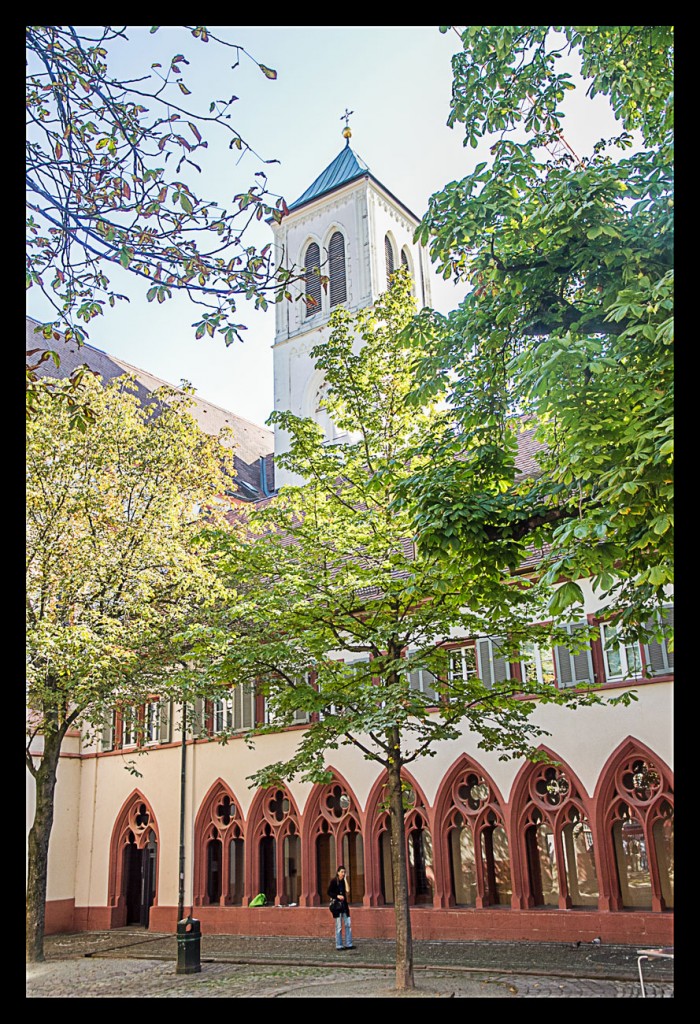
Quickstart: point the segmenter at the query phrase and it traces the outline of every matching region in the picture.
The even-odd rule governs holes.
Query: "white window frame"
[[[554,685],[556,678],[556,669],[553,649],[548,647],[544,648],[532,641],[526,641],[521,646],[521,656],[519,662],[523,681],[528,683],[528,666],[532,666],[535,677],[533,681],[540,685]],[[547,678],[546,667],[543,663],[543,655],[551,665],[550,678]],[[522,657],[524,650],[528,653],[529,657]]]
[[[298,710],[294,712],[293,721],[288,725],[310,724],[310,713],[302,710]],[[270,709],[267,696],[264,699],[264,713],[263,711],[264,723],[267,725],[275,725],[277,721],[276,717]],[[310,672],[306,672],[303,676],[305,682],[310,683]],[[280,728],[288,727],[286,723]]]
[[[156,744],[161,742],[161,715],[162,709],[160,701],[147,702],[144,708],[144,744]]]
[[[615,639],[618,633],[618,628],[615,624],[607,622],[600,625],[601,644],[606,682],[611,682],[634,678],[640,678],[642,674],[642,658],[641,645],[636,641],[630,644],[625,644],[621,642],[611,644]],[[610,661],[613,655],[619,660],[619,668],[613,668]]]
[[[556,681],[557,688],[562,689],[573,688],[580,684],[595,685],[595,677],[593,665],[591,646],[590,641],[585,648],[575,654],[563,645],[557,645],[554,650]],[[568,681],[563,680],[561,669],[562,651],[566,651],[568,659],[567,666],[570,677]],[[571,637],[576,629],[589,629],[587,621],[582,622],[570,624],[565,627]],[[582,658],[584,658],[588,673],[587,679],[582,677],[578,670]]]
[[[134,707],[122,709],[121,724],[121,744],[122,748],[129,748],[137,746],[138,727],[138,710]]]
[[[654,641],[643,645],[643,650],[645,666],[646,671],[652,676],[670,675],[674,675],[674,661],[673,652],[668,649],[668,643],[665,639],[660,642]],[[673,623],[674,605],[670,603],[663,606],[661,614],[662,617]],[[652,668],[652,657],[650,653],[650,648],[653,644],[661,661],[661,666],[657,669]],[[653,623],[648,623],[650,627],[654,625]],[[658,623],[658,614],[655,619]]]
[[[428,696],[432,700],[432,704],[436,707],[439,703],[439,697],[434,686],[437,680],[434,674],[424,667],[419,668],[407,668],[406,673],[409,684],[409,688]],[[409,657],[413,652],[409,652]]]

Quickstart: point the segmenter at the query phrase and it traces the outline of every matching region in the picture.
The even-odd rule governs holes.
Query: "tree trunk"
[[[392,753],[388,774],[389,802],[391,826],[391,845],[396,937],[396,990],[406,990],[415,988],[413,965],[413,950],[411,924],[408,896],[407,864],[404,813],[401,786],[400,736],[398,730],[391,730]]]
[[[48,729],[44,735],[44,750],[35,776],[36,798],[35,818],[28,836],[28,865],[26,903],[26,962],[44,962],[44,938],[47,883],[48,847],[54,819],[54,796],[60,748],[64,733],[63,729],[56,731]]]

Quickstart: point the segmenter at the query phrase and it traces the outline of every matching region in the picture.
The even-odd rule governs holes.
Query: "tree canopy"
[[[189,636],[194,658],[205,663],[214,686],[257,684],[267,698],[269,722],[255,731],[264,733],[309,715],[309,723],[290,758],[267,765],[250,778],[253,784],[268,786],[297,776],[306,781],[329,781],[329,751],[350,744],[385,772],[391,819],[392,861],[397,931],[397,988],[413,987],[412,947],[406,875],[402,768],[419,758],[433,755],[440,741],[461,739],[464,728],[477,735],[480,748],[499,751],[501,759],[542,756],[538,743],[545,732],[533,716],[537,700],[578,706],[599,701],[595,692],[557,690],[549,680],[495,679],[476,667],[458,672],[444,644],[480,636],[514,661],[526,643],[569,637],[554,624],[541,625],[546,604],[538,584],[517,573],[519,549],[508,535],[507,520],[486,550],[479,535],[451,561],[415,546],[410,524],[415,511],[410,493],[400,496],[401,484],[425,465],[420,444],[430,437],[447,436],[454,427],[453,413],[436,400],[418,409],[407,400],[418,389],[417,362],[403,336],[415,310],[408,274],[399,271],[392,289],[373,306],[351,313],[341,307],[332,314],[330,337],[311,353],[326,382],[325,405],[339,435],[331,444],[314,421],[279,411],[271,418],[290,435],[290,449],[279,461],[304,481],[246,515],[247,535],[223,534],[218,555],[223,579],[236,579],[236,602],[230,609],[224,602],[218,626],[195,627]],[[464,496],[483,526],[490,518],[488,490],[499,477],[497,467],[490,478],[476,474]]]
[[[460,307],[446,317],[424,310],[413,335],[422,350],[423,395],[448,376],[450,400],[459,423],[454,446],[473,445],[479,463],[503,456],[506,437],[516,417],[536,425],[541,476],[523,503],[520,528],[545,548],[540,567],[549,582],[589,576],[630,625],[647,617],[673,579],[673,28],[668,26],[470,26],[458,31],[463,48],[453,56],[453,93],[448,125],[463,126],[465,147],[489,141],[490,158],[434,195],[416,237],[428,245],[438,272],[472,286]],[[414,524],[421,546],[449,557],[470,532],[471,507],[455,500],[475,465],[456,459],[451,465],[419,472],[411,483],[420,500]],[[585,88],[587,100],[606,96],[620,127],[616,137],[600,139],[590,154],[577,156],[566,141],[564,114],[568,92]],[[556,597],[558,602],[581,599],[575,583]],[[516,468],[513,446],[503,474],[511,480]]]
[[[89,337],[87,326],[109,306],[128,298],[119,291],[119,269],[142,281],[148,300],[162,303],[178,292],[186,294],[196,307],[195,337],[220,335],[227,345],[243,337],[238,304],[242,296],[264,309],[270,296],[292,299],[287,287],[295,268],[274,270],[269,244],[259,251],[244,239],[248,224],[264,217],[280,220],[286,207],[283,198],[269,193],[263,165],[278,161],[258,155],[236,129],[231,113],[237,95],[212,98],[207,111],[188,106],[187,56],[177,52],[165,65],[155,62],[131,79],[112,68],[130,42],[126,29],[106,26],[92,30],[70,26],[28,26],[26,30],[27,76],[26,83],[27,289],[39,288],[54,314],[43,326],[46,339],[63,335],[80,343]],[[259,169],[251,175],[251,183],[234,195],[231,208],[200,194],[196,183],[210,138],[222,133],[236,158],[249,151]],[[253,61],[268,80],[277,74],[235,44],[215,36],[205,26],[182,27],[186,40],[232,49],[232,74],[243,60]],[[28,364],[30,410],[40,385],[30,356]]]
[[[98,415],[82,432],[72,428],[68,404],[43,396],[27,430],[27,476],[26,637],[28,726],[26,764],[36,783],[36,814],[30,833],[26,932],[28,960],[42,959],[47,853],[53,820],[53,795],[61,743],[71,727],[79,725],[85,734],[102,723],[105,710],[142,703],[155,695],[167,695],[186,655],[178,635],[216,594],[216,578],[198,541],[202,508],[215,517],[218,496],[224,492],[231,472],[231,451],[201,431],[187,411],[188,397],[165,388],[142,406],[136,395],[136,383],[121,377],[103,387],[99,379],[87,375],[79,386]],[[66,381],[53,381],[58,393],[72,386]],[[41,756],[35,762],[36,740],[41,742]]]

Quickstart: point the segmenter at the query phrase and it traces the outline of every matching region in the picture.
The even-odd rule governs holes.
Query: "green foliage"
[[[90,404],[99,414],[80,431],[74,430],[68,404],[60,400],[60,392],[71,388],[66,381],[55,381],[56,397],[44,396],[27,429],[27,704],[39,733],[48,727],[63,729],[79,718],[99,721],[104,708],[124,700],[133,703],[169,685],[172,669],[184,656],[176,638],[206,595],[211,595],[214,580],[198,536],[201,527],[192,512],[197,506],[212,507],[216,495],[223,492],[232,467],[230,452],[201,432],[187,410],[188,398],[163,388],[148,405],[138,402],[135,382],[120,377],[103,388],[99,379],[89,375],[79,384],[80,400]]]
[[[102,27],[92,37],[88,29],[65,26],[28,26],[26,30],[27,74],[26,85],[27,289],[39,288],[56,313],[47,328],[81,344],[88,336],[88,325],[105,311],[105,305],[125,300],[110,280],[111,264],[142,280],[149,301],[163,302],[182,291],[210,313],[193,325],[197,335],[219,333],[229,345],[243,328],[235,314],[240,295],[265,308],[265,294],[284,294],[285,284],[275,273],[269,247],[260,252],[243,241],[248,224],[265,216],[280,221],[285,207],[283,199],[268,192],[264,171],[255,172],[254,183],[235,197],[230,211],[192,189],[212,133],[223,133],[234,151],[252,154],[261,165],[278,161],[259,157],[231,124],[231,108],[237,97],[213,100],[205,113],[182,105],[191,91],[183,78],[189,59],[177,53],[164,66],[156,62],[128,80],[113,71],[129,41],[125,28]],[[234,71],[243,56],[257,63],[266,79],[276,79],[276,72],[257,61],[241,47],[217,37],[203,27],[184,29],[194,39],[235,50]]]
[[[257,732],[292,723],[300,711],[312,718],[292,757],[259,771],[251,781],[267,786],[296,775],[309,782],[326,778],[329,751],[350,743],[387,769],[433,754],[439,741],[458,738],[465,723],[481,737],[481,746],[505,757],[535,756],[541,731],[530,718],[536,703],[521,699],[523,693],[572,706],[598,700],[598,696],[509,680],[492,686],[480,678],[452,680],[443,643],[445,637],[497,636],[502,650],[516,660],[518,648],[528,639],[550,645],[571,640],[556,621],[543,626],[552,590],[517,575],[525,551],[517,534],[523,511],[513,491],[516,438],[511,436],[503,447],[481,445],[455,459],[455,419],[438,392],[420,409],[406,401],[418,389],[420,357],[412,350],[410,331],[414,306],[404,271],[375,305],[352,314],[341,308],[333,313],[329,338],[312,353],[326,380],[325,404],[344,441],[329,446],[316,423],[280,410],[270,419],[289,433],[290,449],[279,461],[306,483],[284,489],[276,499],[247,515],[247,536],[222,534],[216,539],[221,578],[237,581],[234,614],[223,605],[220,622],[189,636],[195,657],[201,660],[214,687],[255,680],[266,697],[273,722]],[[445,501],[444,532],[449,536],[451,513],[468,519],[473,537],[452,556],[414,546],[412,528],[423,493],[412,488],[429,466],[440,479],[459,480],[458,493]],[[557,619],[565,621],[570,605],[582,597],[574,583],[559,590]],[[410,683],[420,671],[429,684],[419,689]]]
[[[135,381],[119,377],[104,387],[98,377],[87,374],[77,384],[55,379],[53,391],[38,394],[35,412],[27,424],[26,491],[27,538],[26,581],[27,768],[35,782],[35,818],[28,837],[27,948],[29,959],[42,959],[47,855],[53,820],[53,802],[61,743],[71,725],[80,725],[85,736],[103,723],[106,710],[137,705],[156,695],[178,694],[187,679],[185,633],[217,597],[217,583],[200,534],[199,507],[212,519],[217,516],[217,496],[226,489],[232,468],[231,451],[201,432],[187,410],[189,397],[165,387],[142,405]],[[94,411],[76,431],[70,399]],[[42,757],[33,756],[35,737],[42,738]],[[124,766],[136,777],[140,774],[132,761]]]
[[[434,195],[416,237],[428,245],[439,273],[471,284],[462,306],[444,319],[423,311],[414,330],[427,395],[435,380],[450,374],[449,399],[459,421],[460,444],[470,451],[500,449],[510,471],[517,469],[506,448],[517,425],[536,430],[539,469],[536,476],[513,486],[508,497],[521,507],[520,540],[542,551],[540,567],[547,583],[590,576],[612,608],[635,606],[638,622],[648,617],[673,577],[673,31],[669,26],[609,27],[469,26],[461,32],[462,50],[453,57],[453,93],[449,125],[464,125],[466,146],[489,140],[491,159]],[[432,467],[411,481],[421,500],[413,523],[423,549],[449,558],[474,539],[473,506],[462,498],[464,467]],[[577,157],[562,137],[564,100],[575,85],[570,69],[576,57],[589,97],[607,96],[621,129],[616,139],[601,139],[589,156]],[[557,609],[570,591],[557,594]]]

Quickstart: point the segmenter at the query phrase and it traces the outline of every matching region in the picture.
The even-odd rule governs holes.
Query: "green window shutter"
[[[329,269],[330,291],[330,306],[332,307],[346,300],[347,293],[346,284],[345,251],[344,239],[342,234],[336,231],[331,237],[329,245]]]
[[[559,688],[568,688],[584,682],[591,684],[595,683],[590,645],[580,652],[574,654],[565,646],[556,646],[555,654],[556,680]],[[577,631],[588,628],[586,622],[566,627],[571,636]]]

